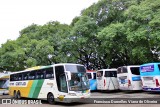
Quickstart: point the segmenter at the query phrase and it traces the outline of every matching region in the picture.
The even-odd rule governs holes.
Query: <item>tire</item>
[[[14,91],[13,96],[16,100],[17,99],[17,95],[16,91]]]
[[[50,104],[55,104],[54,95],[51,93],[50,92],[47,96],[47,100],[49,103]]]
[[[18,91],[17,94],[17,98],[20,99],[21,97],[20,91]]]

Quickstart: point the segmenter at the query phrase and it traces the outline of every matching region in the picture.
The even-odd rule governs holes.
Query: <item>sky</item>
[[[16,40],[19,36],[19,31],[20,31],[25,28],[32,24],[43,25],[50,21],[58,21],[61,23],[69,24],[71,23],[73,18],[80,15],[81,11],[94,3],[98,2],[98,0],[0,0],[0,46],[8,40]]]

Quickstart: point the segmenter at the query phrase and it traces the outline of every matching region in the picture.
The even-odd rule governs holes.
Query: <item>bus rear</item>
[[[97,90],[97,85],[96,76],[96,72],[92,70],[87,70],[87,74],[89,81],[90,86],[90,90],[93,91]]]
[[[103,70],[98,70],[97,73],[97,90],[116,90],[120,87],[119,86],[117,79],[117,69],[101,69]]]
[[[144,64],[140,66],[140,73],[142,81],[142,87],[144,91],[160,91],[160,63],[147,63],[149,64]]]
[[[132,66],[123,66],[118,68],[117,70],[118,74],[117,75],[119,83],[119,89],[122,90],[140,90],[142,89],[141,85],[141,81],[139,69],[139,66],[134,65]]]

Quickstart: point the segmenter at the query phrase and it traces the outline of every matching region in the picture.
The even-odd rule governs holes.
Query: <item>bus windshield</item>
[[[105,71],[105,73],[104,77],[117,77],[117,71]]]
[[[6,83],[7,83],[7,80],[0,80],[0,89],[7,89],[8,87]]]
[[[128,72],[126,67],[124,65],[123,67],[119,67],[117,70],[117,74],[126,73]]]
[[[97,71],[97,77],[102,77],[103,75],[103,71]]]
[[[86,68],[85,70],[84,66],[76,65],[65,65],[66,71],[70,71],[71,73],[75,73],[80,72],[85,73],[86,72]]]
[[[71,73],[71,80],[69,82],[69,87],[70,91],[84,91],[89,89],[89,84],[87,76],[85,73]]]

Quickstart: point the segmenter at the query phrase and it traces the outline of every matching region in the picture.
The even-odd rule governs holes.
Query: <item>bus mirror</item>
[[[67,79],[67,80],[71,80],[71,72],[70,71],[66,71]]]

